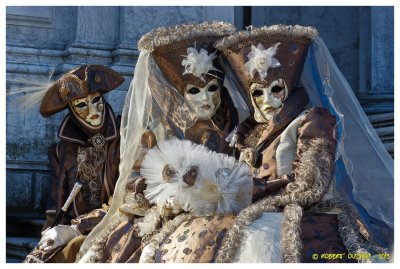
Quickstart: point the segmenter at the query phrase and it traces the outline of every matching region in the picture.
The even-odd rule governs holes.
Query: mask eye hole
[[[201,91],[196,87],[194,87],[190,88],[187,92],[187,93],[192,94],[197,94]]]
[[[279,85],[275,85],[273,88],[272,86],[271,93],[278,93],[280,92],[285,88]]]
[[[81,103],[76,104],[76,107],[80,109],[83,109],[87,107],[87,104],[83,102],[79,102]]]
[[[255,97],[255,98],[260,96],[263,95],[263,91],[259,90],[255,90],[254,92],[253,90],[252,96]]]
[[[169,183],[173,181],[173,179],[176,175],[176,172],[173,167],[168,164],[166,164],[163,169],[162,173],[162,177],[164,181],[169,182]]]
[[[194,186],[197,177],[198,171],[198,167],[196,166],[192,166],[188,172],[184,175],[183,176],[183,181],[189,186]]]
[[[212,85],[208,88],[209,93],[210,92],[214,92],[217,91],[219,87],[217,86],[219,85],[214,85],[216,84]]]
[[[97,102],[101,101],[101,96],[96,96],[96,97],[92,99],[92,104],[96,104]]]

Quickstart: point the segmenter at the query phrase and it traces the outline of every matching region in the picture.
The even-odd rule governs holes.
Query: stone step
[[[394,156],[394,112],[387,112],[389,113],[384,113],[372,115],[368,115],[368,118],[375,129],[379,137],[383,143],[386,149],[393,158]]]
[[[6,244],[12,246],[28,249],[29,251],[36,246],[39,241],[40,238],[38,237],[6,237]]]
[[[46,220],[39,216],[32,214],[27,213],[27,214],[20,213],[16,214],[17,213],[11,214],[12,213],[6,215],[6,232],[7,236],[12,237],[41,237],[41,230]]]
[[[14,258],[6,256],[6,263],[21,263],[23,262],[23,258],[22,260],[18,258]]]
[[[382,127],[376,128],[376,131],[379,136],[379,137],[383,138],[384,137],[392,137],[393,139],[394,133],[394,126],[388,126],[386,127]]]
[[[386,125],[393,125],[394,123],[394,112],[389,112],[391,113],[386,113],[373,115],[369,115],[368,118],[373,125],[377,127],[377,126]]]
[[[34,237],[12,237],[8,236],[7,238],[6,236],[6,261],[8,262],[17,263],[22,262],[29,253],[38,243],[40,238]]]

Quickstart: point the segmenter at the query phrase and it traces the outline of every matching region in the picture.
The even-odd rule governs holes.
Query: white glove
[[[38,244],[40,250],[48,251],[60,246],[62,246],[68,243],[69,241],[78,236],[81,235],[80,231],[77,229],[76,225],[59,225],[50,229],[46,229],[42,234],[42,237]]]

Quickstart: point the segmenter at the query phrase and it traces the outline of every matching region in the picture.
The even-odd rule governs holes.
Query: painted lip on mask
[[[268,107],[264,109],[263,108],[263,112],[269,112],[274,110],[274,108],[272,107]]]
[[[101,116],[97,115],[94,115],[89,118],[93,120],[100,118],[99,117]]]

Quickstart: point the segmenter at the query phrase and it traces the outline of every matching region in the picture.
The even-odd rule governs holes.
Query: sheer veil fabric
[[[335,166],[335,186],[336,196],[343,198],[355,206],[373,238],[376,242],[387,246],[391,245],[393,238],[382,238],[391,234],[394,228],[394,162],[382,143],[363,110],[350,86],[337,66],[324,42],[321,38],[316,37],[310,46],[301,79],[301,83],[307,91],[312,106],[326,107],[336,118],[337,148]]]

